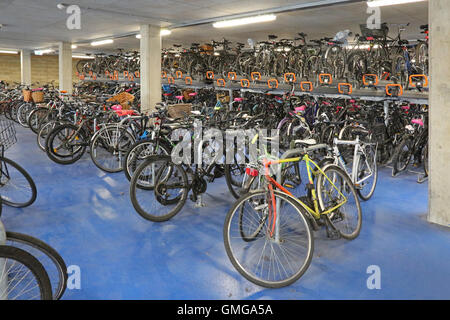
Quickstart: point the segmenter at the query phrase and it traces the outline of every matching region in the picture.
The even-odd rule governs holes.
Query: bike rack
[[[349,83],[339,83],[338,86],[338,92],[341,94],[348,94],[348,95],[352,94],[353,90],[353,88],[351,84]],[[346,87],[347,88],[347,92],[343,89]]]
[[[134,78],[132,74],[129,74],[128,77],[129,82],[130,81],[134,81]]]
[[[129,74],[128,71],[124,71],[123,74],[124,78],[128,78]]]
[[[257,81],[261,80],[262,77],[261,76],[260,72],[253,72],[252,71],[251,76],[252,81]]]
[[[188,85],[192,85],[192,78],[188,76],[186,76],[185,79],[185,84]]]
[[[366,86],[375,86],[379,84],[379,79],[377,75],[375,74],[364,74],[363,77],[363,85]],[[373,78],[371,81],[370,78]],[[369,78],[369,79],[366,78],[370,77]]]
[[[174,77],[170,76],[168,78],[167,76],[168,83],[171,84],[175,84],[175,80]]]
[[[207,71],[206,74],[206,78],[210,80],[214,79],[215,75],[214,77],[214,72],[212,71]]]
[[[176,70],[175,76],[176,74],[176,79],[180,79],[184,76],[183,75],[182,71],[178,70],[177,72]]]
[[[161,78],[167,78],[167,72],[166,71],[162,71],[161,74]]]
[[[140,78],[140,72],[139,71],[135,71],[135,76],[136,78]]]
[[[244,88],[248,88],[250,85],[250,81],[247,79],[241,79],[240,82],[241,87]]]
[[[93,80],[97,80],[97,75],[95,74],[93,74],[92,77]]]
[[[313,83],[309,81],[304,81],[300,82],[300,89],[304,92],[312,92],[313,90]],[[305,89],[304,85],[308,85],[308,89]]]
[[[293,83],[296,82],[296,77],[294,73],[285,73],[284,76],[284,81],[289,83]]]
[[[426,75],[422,74],[414,74],[416,75],[411,75],[409,78],[409,83],[412,88],[419,88],[428,87],[429,83],[428,78]],[[423,82],[419,81],[414,81],[412,80],[416,78],[423,79]]]
[[[401,84],[389,84],[387,85],[386,86],[386,94],[391,97],[396,96],[402,96],[403,94],[403,88]],[[394,93],[390,91],[390,88],[398,88],[399,91],[398,94],[394,94]]]
[[[231,80],[236,80],[237,78],[237,76],[236,72],[228,72],[228,79]]]
[[[274,78],[273,79],[269,79],[267,83],[267,84],[270,89],[275,89],[273,88],[277,89],[279,85],[278,80]],[[275,85],[272,85],[273,84]]]
[[[331,85],[333,83],[333,79],[331,74],[325,73],[321,73],[323,74],[319,74],[319,80],[320,84]]]
[[[220,78],[216,80],[217,85],[220,87],[225,87],[226,84],[225,79],[221,78]]]

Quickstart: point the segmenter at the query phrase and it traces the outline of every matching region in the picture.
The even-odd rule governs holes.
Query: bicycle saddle
[[[318,142],[314,139],[307,139],[303,140],[295,140],[294,143],[297,147],[297,145],[308,146],[316,145],[317,143]]]
[[[268,38],[271,40],[277,39],[279,37],[275,35],[268,35]]]

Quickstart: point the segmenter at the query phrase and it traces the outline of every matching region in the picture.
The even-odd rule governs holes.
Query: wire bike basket
[[[0,119],[0,146],[3,150],[4,151],[14,145],[17,141],[15,126],[13,121],[6,120],[4,119]]]

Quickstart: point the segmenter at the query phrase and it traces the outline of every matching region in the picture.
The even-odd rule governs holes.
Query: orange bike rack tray
[[[331,74],[325,73],[321,73],[323,74],[319,74],[319,81],[321,84],[325,84],[329,85],[333,83],[333,79]]]
[[[167,78],[167,72],[166,71],[162,71],[161,74],[161,78]]]
[[[183,72],[179,70],[175,73],[177,79],[181,79],[183,76]]]
[[[402,96],[403,94],[403,88],[401,84],[389,84],[387,85],[386,86],[386,94],[389,96],[393,96],[393,93],[390,92],[390,88],[398,88],[399,90],[398,96]]]
[[[124,78],[128,78],[129,73],[127,72],[129,71],[124,71],[123,74]]]
[[[277,79],[273,78],[274,79],[269,79],[267,83],[269,88],[272,89],[274,88],[277,89],[279,84]]]
[[[93,74],[92,77],[93,80],[96,80],[97,79],[97,75],[95,74]]]
[[[228,72],[228,78],[229,80],[233,80],[237,79],[237,75],[236,72]]]
[[[92,71],[88,71],[90,72],[88,73],[90,77],[94,74],[93,73]]]
[[[300,86],[301,90],[305,92],[305,91],[312,92],[313,90],[313,86],[312,82],[308,81],[302,81],[301,83],[300,81]],[[305,89],[304,85],[308,85],[308,89]]]
[[[211,80],[214,79],[214,72],[212,71],[207,71],[206,74],[206,78]]]
[[[128,74],[128,80],[130,81],[134,81],[134,78],[132,74]]]
[[[375,86],[379,84],[379,79],[377,75],[375,74],[364,74],[363,77],[363,84],[364,86],[375,85]],[[373,78],[371,81],[370,78]],[[371,82],[373,83],[370,83]]]
[[[409,78],[409,83],[411,87],[416,88],[417,86],[417,84],[416,84],[418,81],[415,83],[413,81],[414,78],[419,78],[423,79],[422,85],[419,86],[422,87],[428,87],[429,81],[427,76],[423,74],[414,74],[416,75],[411,75]]]
[[[175,82],[175,81],[174,77],[170,76],[168,76],[167,79],[169,84],[174,84]]]
[[[253,72],[252,71],[251,76],[252,81],[257,81],[261,80],[261,76],[260,72]]]
[[[352,86],[350,83],[339,83],[338,86],[338,92],[341,94],[345,94],[344,90],[345,86],[346,87],[348,88],[348,92],[346,94],[352,94],[353,87]]]
[[[188,76],[186,76],[185,79],[185,84],[188,85],[192,85],[192,78]]]
[[[134,74],[136,78],[140,78],[140,72],[139,71],[135,71],[135,73]]]
[[[244,88],[248,88],[250,85],[250,81],[247,79],[241,79],[240,82],[241,87]]]
[[[284,76],[284,81],[287,82],[296,82],[296,77],[294,73],[285,73]]]
[[[225,81],[226,80],[222,78],[218,78],[216,82],[219,87],[224,87],[226,83]]]

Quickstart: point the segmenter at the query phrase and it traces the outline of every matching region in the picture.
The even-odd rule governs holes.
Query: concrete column
[[[161,43],[160,28],[159,26],[145,25],[141,25],[140,32],[141,36],[140,45],[140,73],[141,95],[141,112],[151,112],[155,107],[156,103],[161,102]]]
[[[31,80],[31,51],[29,50],[21,50],[21,83],[27,85],[31,85],[32,81]]]
[[[72,73],[72,54],[71,43],[64,42],[60,42],[59,45],[59,86],[60,90],[64,90],[71,94],[73,90]]]
[[[450,173],[449,169],[450,151],[450,63],[448,56],[450,49],[450,0],[429,0],[429,21],[431,29],[429,54],[430,60],[430,71],[431,79],[430,83],[429,146],[430,169],[429,186],[429,208],[428,221],[445,226],[450,227],[450,194],[449,189]]]
[[[7,298],[6,287],[7,289],[7,280],[8,280],[2,273],[4,269],[5,271],[5,263],[6,263],[5,259],[0,259],[0,300],[6,300]],[[0,219],[0,245],[4,245],[6,241],[6,236],[4,227],[2,222]]]

